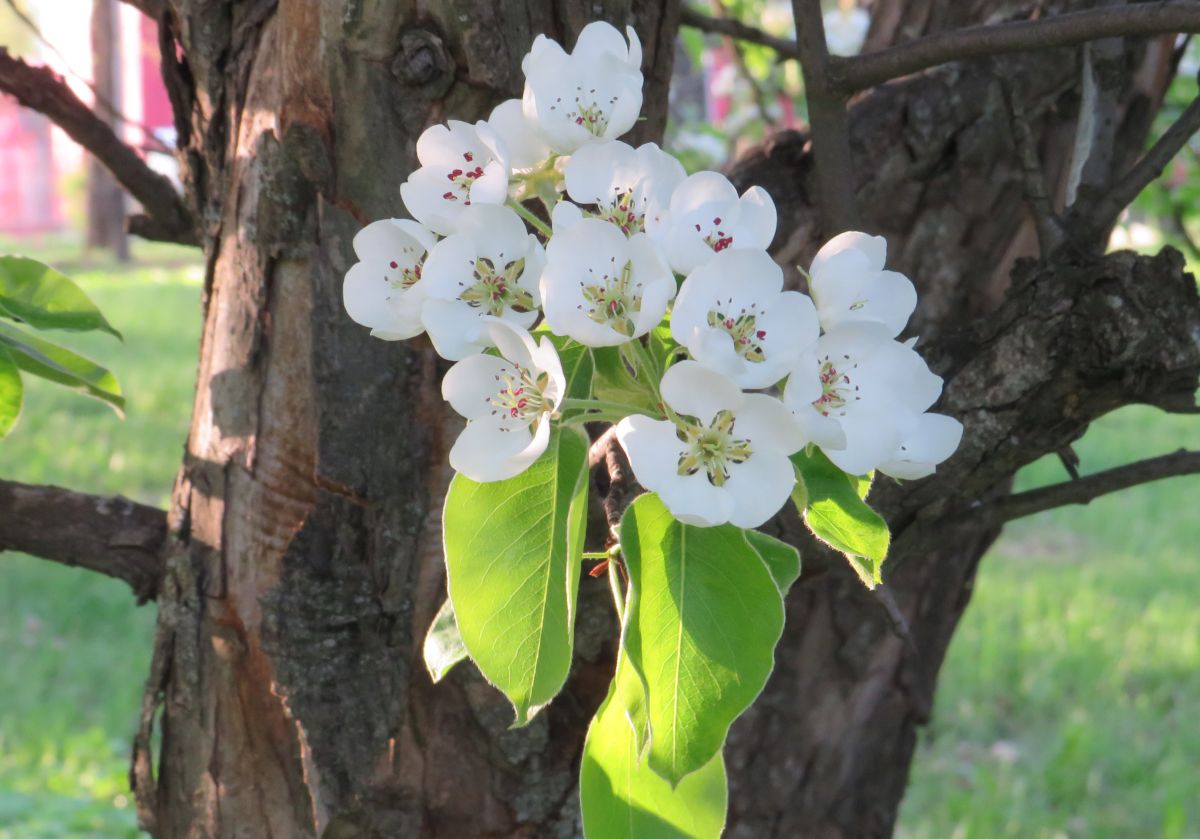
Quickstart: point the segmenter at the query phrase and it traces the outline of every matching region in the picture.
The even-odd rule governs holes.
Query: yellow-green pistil
[[[518,285],[518,281],[524,270],[525,262],[524,257],[507,264],[502,271],[497,271],[491,260],[485,257],[479,257],[474,264],[474,283],[459,295],[460,299],[475,308],[484,308],[487,314],[500,317],[506,309],[520,313],[531,312],[535,307],[532,294]]]
[[[590,304],[585,313],[592,321],[608,326],[621,335],[631,338],[635,333],[636,326],[632,317],[641,311],[641,296],[634,293],[632,278],[633,266],[629,260],[618,274],[612,275],[605,274],[598,283],[589,284],[581,282],[583,298]]]
[[[757,317],[753,310],[749,312],[743,311],[735,316],[716,310],[709,310],[706,321],[710,327],[726,332],[732,339],[735,351],[743,358],[751,362],[761,362],[765,360],[765,355],[760,342],[766,338],[766,331],[757,327]]]
[[[682,418],[678,426],[677,435],[685,447],[678,460],[678,475],[689,476],[703,470],[712,485],[722,487],[729,477],[728,465],[745,463],[752,454],[750,440],[734,438],[735,417],[731,411],[723,410],[718,412],[708,428],[692,418]]]

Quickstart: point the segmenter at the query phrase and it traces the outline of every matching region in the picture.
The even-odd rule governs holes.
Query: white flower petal
[[[438,299],[426,299],[422,308],[421,320],[438,354],[447,360],[456,361],[478,353],[488,346],[480,315],[475,311],[454,301]]]
[[[795,484],[795,469],[786,455],[771,451],[759,452],[755,451],[745,462],[729,466],[730,476],[722,488],[733,504],[728,519],[732,525],[744,528],[758,527],[775,515],[786,503]]]
[[[699,526],[712,526],[726,522],[732,509],[732,501],[725,492],[711,484],[705,474],[681,475],[677,471],[682,448],[674,424],[669,421],[657,421],[643,415],[633,415],[622,420],[616,427],[617,437],[629,458],[630,464],[639,483],[649,491],[656,492],[675,517],[682,522]]]
[[[508,152],[511,168],[516,171],[526,171],[535,168],[550,156],[550,149],[538,128],[537,122],[526,117],[522,107],[522,100],[514,98],[504,101],[492,111],[487,121],[503,143]]]
[[[449,456],[450,465],[457,471],[478,482],[488,482],[512,478],[524,471],[546,450],[551,425],[545,421],[539,422],[532,436],[524,429],[506,430],[482,421],[469,422],[452,447]]]
[[[963,432],[963,425],[956,419],[938,414],[927,413],[919,416],[908,430],[892,459],[880,464],[878,470],[895,478],[915,480],[933,473],[936,466],[951,456],[960,444]]]
[[[356,322],[380,333],[377,337],[387,336],[385,340],[397,340],[414,337],[423,331],[421,320],[422,297],[419,283],[408,290],[395,289],[387,280],[382,271],[367,262],[359,262],[352,266],[345,276],[343,287],[343,302],[348,315]]]
[[[743,395],[737,385],[725,377],[708,369],[695,360],[683,360],[668,369],[664,375],[660,387],[661,396],[677,413],[697,418],[706,425],[711,422],[716,413],[722,410],[736,411],[742,403]]]
[[[749,439],[754,450],[769,450],[789,455],[804,447],[808,441],[789,410],[779,399],[765,394],[749,393],[743,395],[743,401],[737,410],[734,437]]]
[[[848,251],[856,251],[865,258],[864,269],[878,271],[884,269],[887,249],[886,239],[881,236],[873,236],[857,231],[847,231],[836,236],[821,248],[814,259],[809,271],[814,277],[823,270],[825,263],[838,254]]]
[[[476,354],[464,358],[453,365],[444,375],[441,388],[443,397],[457,413],[470,421],[489,416],[495,410],[488,397],[494,390],[499,376],[512,369],[511,363],[494,355]]]

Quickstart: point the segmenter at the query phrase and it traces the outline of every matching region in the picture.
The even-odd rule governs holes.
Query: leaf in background
[[[641,755],[634,729],[626,713],[622,694],[643,692],[640,680],[625,656],[620,654],[616,674],[607,697],[589,726],[580,767],[580,800],[585,838],[590,839],[718,839],[724,827],[728,792],[723,756],[718,753],[699,769],[682,780],[675,788],[652,771]]]
[[[799,552],[794,546],[756,530],[745,530],[745,536],[751,547],[757,552],[775,581],[781,595],[784,596],[799,576],[801,569],[801,560]]]
[[[588,400],[591,396],[591,383],[594,366],[590,348],[570,338],[552,333],[547,330],[536,335],[538,339],[545,338],[550,340],[557,350],[567,383],[565,398]]]
[[[4,438],[15,425],[20,413],[23,397],[23,385],[18,368],[10,353],[0,344],[0,438]]]
[[[593,395],[596,399],[644,408],[649,415],[657,415],[657,399],[655,395],[656,382],[641,381],[631,370],[627,362],[622,356],[621,347],[612,347],[597,347],[592,349],[595,367],[595,374],[593,380]]]
[[[574,617],[586,522],[588,441],[578,430],[559,428],[552,433],[546,452],[526,471],[512,479],[478,484],[459,473],[454,477],[446,500],[443,531],[450,598],[465,647],[485,677],[511,700],[516,712],[516,725],[526,725],[531,715],[558,693],[568,673],[572,654]]]
[[[447,598],[443,603],[430,626],[425,639],[423,649],[424,662],[432,680],[436,685],[457,664],[467,658],[468,654],[457,625],[451,601]]]
[[[881,581],[881,567],[889,549],[890,535],[887,523],[862,499],[870,485],[869,477],[850,476],[835,466],[819,449],[813,448],[811,453],[799,452],[791,457],[799,480],[804,483],[807,493],[807,504],[803,514],[806,523],[815,536],[847,556],[853,568],[867,586],[872,588]]]
[[[124,401],[119,383],[110,371],[92,361],[65,348],[0,321],[0,345],[6,348],[19,368],[28,373],[85,393],[108,403],[119,415],[123,416]]]
[[[105,331],[121,340],[121,334],[110,325],[96,306],[77,284],[57,271],[35,260],[17,256],[0,256],[0,314],[6,314],[25,322],[37,329],[57,329],[75,331]]]
[[[646,681],[651,743],[646,758],[651,769],[674,785],[707,764],[721,749],[730,725],[761,691],[773,667],[773,653],[784,626],[782,598],[774,578],[741,529],[730,525],[704,528],[681,524],[672,516],[656,494],[640,496],[625,513],[620,528],[620,543],[634,593],[628,608],[623,643],[631,664]]]

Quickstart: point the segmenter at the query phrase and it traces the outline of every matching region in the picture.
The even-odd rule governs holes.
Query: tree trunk
[[[578,631],[579,659],[564,693],[527,728],[510,732],[511,709],[469,666],[434,688],[421,665],[421,637],[444,595],[439,506],[449,477],[445,455],[458,427],[440,399],[441,362],[423,342],[378,342],[343,315],[340,290],[355,231],[369,220],[400,214],[399,185],[412,165],[415,138],[432,121],[482,118],[499,99],[521,94],[520,58],[539,31],[569,42],[589,19],[633,20],[646,47],[646,114],[639,139],[656,138],[663,128],[678,12],[676,3],[565,0],[392,3],[173,0],[164,21],[164,71],[177,113],[185,182],[205,229],[205,320],[194,416],[171,519],[173,539],[132,774],[142,822],[159,837],[578,837],[576,774],[583,733],[608,684],[615,636],[602,582],[585,578]],[[1092,418],[1126,401],[1166,401],[1200,362],[1186,332],[1200,324],[1194,290],[1172,258],[1087,260],[1052,271],[1029,268],[999,309],[1013,258],[1028,251],[1017,162],[1012,160],[991,68],[975,64],[892,85],[865,98],[853,111],[861,204],[926,295],[919,326],[948,382],[945,405],[968,422],[965,448],[934,481],[880,488],[877,498],[897,531],[888,575],[919,651],[908,653],[879,608],[841,564],[807,543],[792,519],[777,526],[804,547],[806,570],[790,600],[788,628],[771,685],[731,736],[731,837],[875,836],[890,833],[911,758],[915,726],[927,718],[937,668],[967,599],[978,558],[998,533],[999,521],[969,518],[971,502],[1003,493],[1016,467],[1077,437]],[[781,206],[780,260],[794,262],[817,242],[803,138],[790,136],[767,145],[734,174],[767,185]],[[1075,51],[1008,59],[1027,72],[1048,172],[1061,172],[1078,94]],[[1119,92],[1129,125],[1118,146],[1125,156],[1141,143],[1165,75],[1139,111],[1134,89]],[[959,3],[930,0],[920,26],[892,24],[894,31],[925,31]],[[1143,46],[1120,54],[1143,67],[1167,61]],[[958,332],[955,327],[987,311],[992,331]],[[1181,312],[1169,328],[1146,326],[1161,311]],[[1004,365],[1004,347],[1020,348],[1028,362]],[[156,772],[151,733],[157,721],[163,731]],[[1129,301],[1119,312],[1103,306],[1113,293]],[[898,21],[906,4],[878,5]]]
[[[87,246],[112,250],[117,259],[123,262],[129,259],[128,239],[125,230],[125,193],[107,169],[95,158],[89,156],[87,164],[87,199],[86,240]],[[111,127],[117,124],[120,93],[120,34],[117,0],[93,0],[91,32],[93,79],[97,111]]]

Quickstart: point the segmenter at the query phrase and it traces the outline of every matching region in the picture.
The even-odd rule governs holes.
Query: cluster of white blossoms
[[[909,279],[885,268],[885,241],[858,232],[843,233],[821,249],[809,271],[811,296],[784,289],[784,273],[765,251],[776,234],[776,210],[768,192],[756,186],[742,193],[715,171],[687,175],[679,161],[652,143],[635,148],[616,139],[634,127],[642,105],[641,48],[635,32],[593,22],[583,30],[572,53],[540,35],[524,60],[524,98],[499,104],[487,121],[432,126],[417,141],[418,168],[400,189],[404,205],[416,221],[390,219],[369,224],[353,240],[358,261],[345,276],[344,299],[349,316],[386,341],[427,333],[439,355],[456,362],[443,379],[443,395],[468,424],[449,454],[452,467],[476,481],[503,480],[521,473],[546,450],[553,422],[613,421],[639,484],[659,495],[678,520],[693,524],[756,527],[784,506],[796,480],[789,456],[813,443],[849,474],[878,470],[903,479],[927,475],[958,446],[962,428],[956,420],[927,412],[942,386],[909,343],[897,341],[917,301]],[[552,336],[594,348],[619,347],[638,381],[652,376],[658,411],[566,397],[568,386]],[[524,202],[541,200],[548,223]],[[655,330],[657,357],[642,340]],[[536,342],[530,330],[549,333]]]

